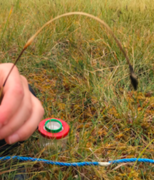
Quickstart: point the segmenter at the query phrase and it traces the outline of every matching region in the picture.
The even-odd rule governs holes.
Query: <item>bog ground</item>
[[[45,23],[52,18],[64,13],[74,11],[80,11],[89,13],[103,19],[111,28],[114,32],[116,36],[121,42],[128,55],[138,77],[139,83],[138,90],[134,91],[130,83],[128,66],[122,53],[111,36],[106,29],[97,22],[88,18],[80,16],[71,16],[58,20],[43,30],[22,56],[17,66],[21,74],[24,75],[37,93],[37,97],[41,100],[45,110],[45,114],[44,118],[51,117],[56,117],[64,120],[69,124],[71,129],[69,135],[66,149],[53,154],[49,150],[40,148],[39,144],[42,143],[38,136],[37,131],[23,144],[12,152],[12,155],[18,155],[43,158],[57,161],[70,162],[95,161],[106,161],[123,158],[138,157],[154,159],[154,147],[153,143],[154,135],[154,81],[153,77],[154,71],[154,18],[153,14],[154,8],[154,3],[149,0],[140,0],[136,1],[130,0],[125,0],[121,1],[115,0],[101,1],[87,0],[81,1],[61,0],[53,1],[49,0],[35,1],[11,0],[4,1],[0,0],[0,62],[14,62],[28,39]],[[12,179],[16,172],[17,168],[24,165],[26,172],[30,179],[56,179],[60,180],[85,179],[99,179],[110,180],[114,179],[119,180],[132,179],[136,180],[143,179],[153,179],[154,173],[154,166],[151,164],[135,163],[130,163],[105,167],[90,167],[70,168],[45,165],[42,163],[26,162],[22,163],[11,160],[6,162],[0,162],[0,169],[1,179]]]

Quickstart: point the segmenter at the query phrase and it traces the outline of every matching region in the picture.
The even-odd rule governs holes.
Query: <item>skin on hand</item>
[[[18,69],[15,67],[9,77],[4,87],[3,92],[4,97],[0,106],[0,140],[3,139],[9,144],[12,144],[19,141],[23,141],[29,138],[36,129],[44,114],[44,110],[42,106],[40,101],[30,92],[28,87],[28,83],[25,77],[19,74]],[[2,63],[4,64],[0,64],[0,87],[2,87],[4,81],[8,73],[12,66],[12,64],[10,63]]]

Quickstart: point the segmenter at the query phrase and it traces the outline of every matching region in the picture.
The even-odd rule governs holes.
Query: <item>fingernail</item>
[[[18,141],[19,141],[19,137],[18,134],[14,134],[8,138],[9,144],[12,144]]]

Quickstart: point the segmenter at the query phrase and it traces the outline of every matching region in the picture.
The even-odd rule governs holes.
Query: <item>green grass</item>
[[[24,53],[17,66],[22,75],[26,76],[30,83],[34,88],[45,109],[45,114],[44,118],[51,117],[55,117],[63,119],[70,125],[71,129],[68,138],[68,143],[66,149],[55,153],[47,149],[43,149],[38,145],[42,142],[37,132],[23,144],[12,153],[24,156],[39,157],[59,161],[69,162],[80,161],[106,161],[116,159],[134,157],[139,157],[142,153],[142,157],[154,159],[154,147],[153,142],[143,153],[143,151],[154,138],[154,97],[153,99],[154,81],[153,77],[154,71],[154,33],[153,17],[154,3],[149,0],[125,0],[121,1],[113,0],[103,1],[99,0],[95,1],[81,0],[76,1],[64,0],[50,1],[52,0],[32,1],[12,0],[1,1],[0,24],[0,59],[2,63],[7,62],[14,62],[23,47],[27,41],[44,23],[60,14],[73,11],[83,11],[94,15],[104,20],[112,29],[126,50],[137,75],[139,80],[139,87],[137,92],[133,92],[133,89],[130,84],[128,66],[125,59],[116,44],[114,40],[106,30],[95,21],[85,17],[77,16],[66,17],[56,21],[48,27],[43,30],[31,45]],[[2,179],[12,179],[16,171],[13,170],[23,165],[25,166],[29,179],[56,179],[60,180],[65,179],[112,179],[120,180],[123,179],[153,179],[154,173],[153,166],[150,164],[137,163],[133,168],[133,164],[122,164],[121,166],[99,167],[93,167],[71,168],[51,166],[40,163],[18,162],[8,161],[10,162],[1,162],[0,171]],[[12,13],[10,13],[11,7],[13,7]],[[11,169],[13,172],[6,172]]]

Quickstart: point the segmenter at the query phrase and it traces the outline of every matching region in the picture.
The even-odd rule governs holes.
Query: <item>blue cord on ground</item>
[[[3,160],[7,160],[16,159],[21,161],[25,161],[42,162],[48,164],[60,166],[99,166],[97,165],[104,166],[108,166],[112,164],[123,163],[134,162],[138,161],[136,162],[152,163],[154,164],[154,160],[150,159],[138,158],[140,159],[135,158],[123,159],[114,160],[107,162],[77,162],[69,163],[61,162],[57,162],[49,160],[37,158],[28,157],[18,156],[3,156],[5,157],[0,157],[1,162]]]

